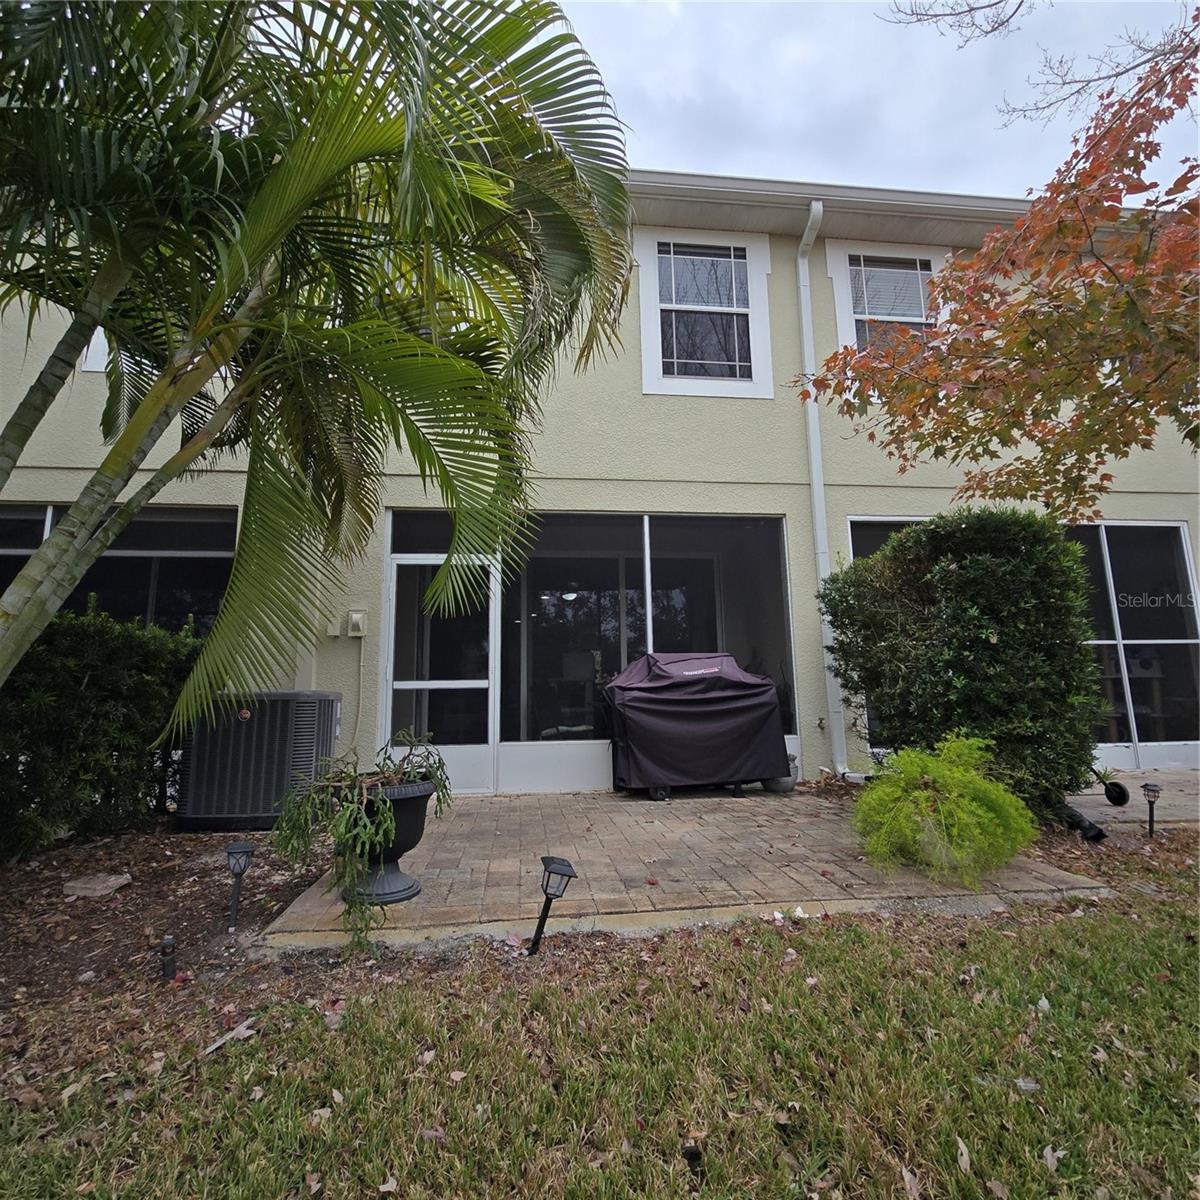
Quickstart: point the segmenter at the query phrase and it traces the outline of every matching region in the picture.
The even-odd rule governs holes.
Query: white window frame
[[[768,277],[770,273],[770,244],[768,235],[638,226],[633,231],[634,258],[638,266],[642,354],[643,395],[774,399],[768,300]],[[729,378],[703,378],[688,376],[667,376],[663,374],[657,248],[660,241],[745,248],[746,253],[752,378],[748,380]]]
[[[849,263],[850,256],[854,254],[915,259],[929,259],[934,277],[945,266],[952,252],[950,248],[924,245],[853,241],[827,239],[825,245],[827,270],[833,286],[838,342],[840,347],[857,345]]]

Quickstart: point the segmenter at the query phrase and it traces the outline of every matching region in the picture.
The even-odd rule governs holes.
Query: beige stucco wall
[[[622,328],[623,349],[581,377],[565,366],[545,399],[543,425],[535,440],[538,506],[543,510],[774,515],[784,517],[802,769],[809,777],[832,764],[818,613],[813,599],[817,586],[804,412],[788,382],[801,367],[794,238],[772,236],[769,285],[774,396],[767,400],[643,395],[637,279]],[[366,556],[349,570],[336,609],[364,609],[369,613],[366,639],[327,636],[298,662],[296,683],[343,692],[343,742],[356,730],[359,752],[370,754],[382,736],[387,522],[381,520]],[[832,558],[849,557],[848,521],[851,516],[924,516],[948,507],[958,476],[952,469],[933,466],[900,478],[881,453],[825,407],[819,412]],[[103,395],[103,375],[79,372],[34,439],[3,498],[7,501],[63,502],[72,499],[103,452],[97,426]],[[1197,554],[1197,463],[1168,430],[1153,453],[1139,452],[1117,469],[1115,491],[1104,503],[1105,516],[1117,519],[1188,521],[1194,561]],[[15,318],[0,329],[0,418],[8,414],[58,333],[53,319],[40,321],[27,351],[22,320]],[[242,476],[229,462],[210,474],[170,486],[160,498],[169,503],[224,505],[240,503]],[[817,357],[822,358],[838,346],[833,294],[822,241],[813,250],[811,272]],[[388,507],[435,504],[397,458],[385,492]],[[151,464],[169,450],[164,443]]]

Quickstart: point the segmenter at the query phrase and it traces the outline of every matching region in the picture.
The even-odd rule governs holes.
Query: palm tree
[[[66,334],[0,438],[0,486],[97,325],[109,341],[108,452],[73,504],[0,599],[0,685],[86,571],[140,509],[172,481],[231,451],[245,457],[246,489],[235,562],[220,613],[174,715],[188,725],[223,692],[270,685],[323,624],[322,599],[345,565],[362,552],[379,511],[386,454],[401,449],[455,517],[450,555],[427,600],[437,610],[461,607],[479,593],[488,557],[518,558],[527,536],[529,435],[536,424],[539,393],[568,345],[580,368],[613,341],[629,272],[623,135],[599,75],[554,4],[539,0],[411,0],[118,5],[72,1],[5,9],[0,37],[0,304],[59,305],[72,314]],[[146,454],[173,428],[181,445],[157,470],[141,470]]]

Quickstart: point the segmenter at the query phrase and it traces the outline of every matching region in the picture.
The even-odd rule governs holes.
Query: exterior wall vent
[[[220,712],[213,723],[200,722],[185,747],[178,815],[181,826],[192,829],[270,829],[278,816],[284,796],[298,780],[314,780],[322,763],[333,756],[340,723],[341,694],[334,691],[259,692],[241,712]]]

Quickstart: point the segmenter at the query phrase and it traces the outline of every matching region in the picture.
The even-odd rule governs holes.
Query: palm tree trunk
[[[85,299],[39,373],[0,432],[0,492],[4,488],[30,438],[71,374],[111,304],[133,274],[134,266],[113,255],[100,268]]]
[[[250,331],[238,321],[252,321],[261,310],[278,271],[273,263],[239,308],[231,327],[200,350],[201,338],[194,338],[176,354],[147,393],[102,463],[73,504],[0,598],[0,688],[92,565],[142,507],[168,483],[199,459],[249,393],[235,386],[202,429],[114,513],[113,506],[162,435],[186,405],[234,355]]]

